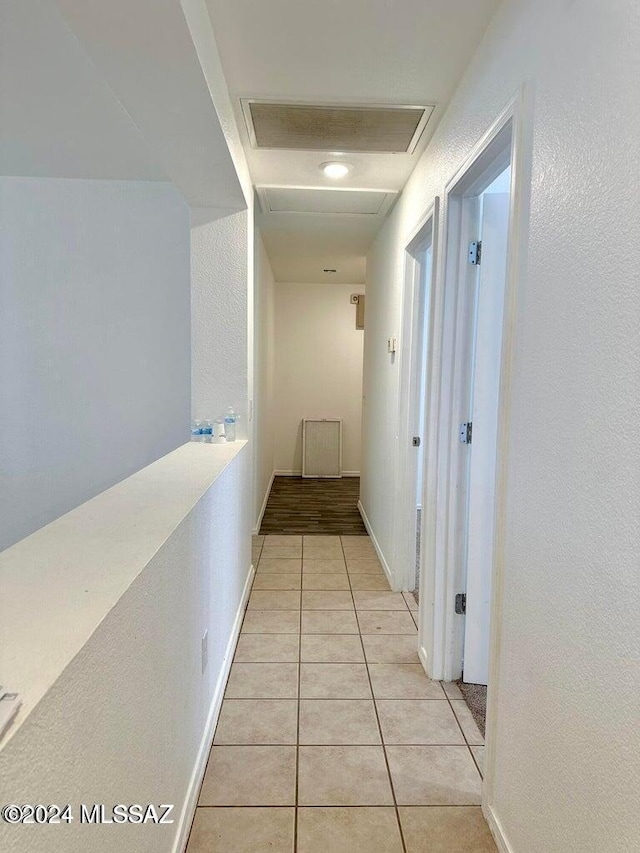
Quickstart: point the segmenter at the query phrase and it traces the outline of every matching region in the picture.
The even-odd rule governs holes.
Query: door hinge
[[[473,425],[472,422],[466,422],[460,424],[459,431],[459,439],[460,443],[470,445],[472,442],[472,429]]]
[[[421,440],[419,436],[413,436],[412,443],[413,447],[419,447],[421,443]]]
[[[482,249],[482,241],[474,241],[469,243],[469,249],[468,260],[471,265],[480,265],[481,261]]]
[[[460,593],[455,596],[455,613],[458,615],[462,615],[466,614],[466,593]]]

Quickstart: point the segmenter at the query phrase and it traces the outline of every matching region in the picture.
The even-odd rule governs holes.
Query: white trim
[[[434,384],[432,390],[436,398],[431,402],[437,421],[437,431],[430,430],[431,440],[435,440],[437,465],[436,490],[432,505],[427,494],[423,523],[436,510],[436,528],[431,535],[423,528],[430,552],[420,590],[430,590],[429,602],[426,595],[421,595],[420,623],[425,635],[425,645],[431,649],[429,677],[450,682],[460,675],[462,651],[462,623],[453,611],[453,596],[460,584],[460,496],[452,484],[458,482],[463,462],[453,448],[452,426],[458,413],[457,401],[461,393],[458,366],[461,362],[461,336],[454,331],[463,328],[465,318],[460,313],[465,303],[458,298],[460,285],[459,266],[462,251],[455,240],[451,245],[451,230],[462,225],[463,197],[481,191],[479,182],[488,169],[500,169],[508,150],[512,164],[518,155],[515,145],[518,114],[521,109],[521,96],[513,98],[472,150],[445,186],[442,213],[443,226],[440,233],[440,269],[437,274],[435,315],[438,327],[434,347],[438,357],[433,359],[440,375],[440,382]],[[510,219],[509,244],[514,244],[519,236]],[[506,286],[508,291],[516,287],[517,283],[510,268]],[[506,133],[510,134],[510,148],[505,147]]]
[[[514,849],[510,844],[507,838],[501,823],[495,813],[493,807],[488,806],[482,810],[487,823],[496,843],[499,853],[514,853]]]
[[[253,529],[252,535],[258,535],[266,508],[268,500],[274,480],[276,473],[274,470],[271,475],[269,483],[265,493],[263,503],[257,519],[256,524]]]
[[[255,572],[253,565],[251,565],[245,584],[225,653],[222,666],[215,686],[200,745],[188,787],[182,811],[178,822],[175,841],[171,853],[184,853],[186,848],[196,808],[197,802],[222,704],[226,684],[231,666]]]
[[[396,465],[399,500],[396,505],[393,540],[394,566],[399,574],[398,583],[408,590],[415,587],[415,550],[417,507],[417,487],[416,452],[411,443],[412,434],[421,436],[423,460],[422,471],[423,483],[420,489],[421,506],[425,506],[424,476],[429,472],[429,424],[432,374],[434,314],[433,309],[438,259],[439,211],[440,198],[436,196],[419,220],[420,224],[404,247],[404,275],[401,314],[402,320],[398,372],[400,379],[399,384],[397,422],[398,427]],[[418,255],[427,244],[431,247],[431,271],[427,289],[428,301],[424,305],[427,322],[427,349],[424,367],[424,389],[427,396],[425,403],[425,423],[419,423],[419,403],[416,392],[415,373],[421,368],[421,355],[415,352],[422,282],[422,265]],[[422,544],[431,540],[421,537]],[[429,227],[429,235],[423,234]]]
[[[429,672],[427,651],[422,644],[419,644],[418,649],[418,656],[427,676]]]
[[[521,88],[513,104],[511,164],[511,200],[504,314],[498,437],[498,455],[496,469],[494,540],[494,557],[492,587],[490,655],[486,724],[483,799],[484,813],[492,815],[496,830],[504,840],[504,853],[512,851],[499,822],[493,811],[493,803],[495,772],[495,747],[498,725],[498,686],[500,682],[503,612],[504,550],[510,427],[514,337],[519,286],[526,274],[526,257],[528,224],[530,204],[533,137],[533,85],[526,83]]]
[[[387,577],[387,579],[392,589],[395,589],[393,574],[385,558],[381,548],[374,533],[366,513],[360,500],[358,500],[357,506],[363,521],[376,552]],[[402,590],[394,590],[398,592]]]

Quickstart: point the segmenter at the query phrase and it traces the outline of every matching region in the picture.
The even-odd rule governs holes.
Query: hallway
[[[344,477],[337,479],[310,479],[288,476],[275,476],[271,487],[260,529],[260,534],[333,534],[366,535],[366,530],[357,506],[359,497],[360,477]]]
[[[481,853],[496,850],[480,809],[483,740],[456,686],[428,681],[417,656],[416,604],[410,594],[392,593],[368,536],[267,535],[254,537],[254,564],[257,569],[227,687],[188,845],[188,853],[318,853],[329,848],[335,853]]]

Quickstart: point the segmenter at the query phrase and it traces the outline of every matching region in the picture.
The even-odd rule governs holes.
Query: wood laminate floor
[[[347,477],[339,479],[309,479],[281,476],[274,479],[260,530],[260,534],[322,534],[345,535],[366,535],[366,530],[357,506],[359,497],[360,481],[358,477]]]

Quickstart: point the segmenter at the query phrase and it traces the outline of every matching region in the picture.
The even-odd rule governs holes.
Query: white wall
[[[382,549],[392,553],[393,523],[388,484],[393,483],[398,367],[387,358],[383,342],[400,324],[403,247],[424,212],[519,87],[526,82],[533,97],[533,149],[529,232],[524,237],[524,273],[518,284],[509,440],[501,661],[496,703],[497,733],[487,810],[503,828],[504,849],[520,853],[627,853],[640,845],[637,800],[640,789],[640,730],[637,725],[640,644],[637,611],[639,493],[636,485],[640,463],[634,427],[638,417],[640,303],[633,249],[640,234],[635,188],[640,181],[637,141],[640,136],[640,109],[635,82],[640,72],[640,14],[636,2],[517,0],[503,3],[442,122],[368,258],[363,482],[361,498]]]
[[[363,285],[335,284],[303,284],[277,283],[275,290],[275,351],[276,355],[274,423],[275,437],[275,466],[277,471],[301,473],[302,418],[343,418],[343,468],[345,472],[359,473],[361,436],[363,331],[355,328],[356,305],[349,304],[350,293],[364,293]]]
[[[274,309],[275,283],[269,259],[260,232],[256,228],[255,235],[254,320],[254,414],[253,418],[254,436],[254,530],[257,534],[268,495],[274,469],[274,430],[275,356],[275,322]]]
[[[248,354],[248,242],[254,238],[249,233],[250,217],[246,210],[237,211],[209,208],[196,208],[191,210],[192,308],[192,411],[195,418],[214,418],[223,416],[227,407],[231,405],[240,416],[237,432],[238,437],[247,437],[249,363]]]
[[[189,210],[181,197],[168,183],[4,178],[0,184],[0,410],[0,550],[6,547],[183,443],[188,433],[190,390]]]
[[[4,851],[43,853],[109,853],[178,853],[185,842],[218,711],[244,602],[250,567],[250,506],[245,488],[250,476],[250,454],[245,444],[229,462],[231,448],[189,444],[94,501],[80,510],[88,535],[68,537],[75,524],[71,516],[16,547],[20,556],[26,551],[28,573],[38,571],[29,555],[48,543],[63,564],[65,536],[73,552],[88,555],[83,566],[76,560],[60,585],[78,573],[92,594],[87,607],[94,614],[103,608],[98,624],[77,654],[71,654],[61,673],[0,752],[0,799],[4,802],[70,803],[75,819],[69,824],[25,828],[0,822],[0,848]],[[79,803],[105,803],[108,811],[117,803],[174,803],[174,825],[89,826],[79,823]],[[66,603],[83,592],[78,583],[68,592],[61,610],[72,608],[79,616],[62,635],[50,601],[34,602],[34,612],[43,611],[52,636],[42,655],[45,672],[62,647],[71,647],[87,618],[81,606]],[[117,583],[104,576],[114,553],[99,546],[101,536],[112,542],[114,518],[135,508],[126,539],[115,540]],[[0,657],[12,656],[8,669],[18,669],[12,636],[0,648]],[[208,629],[208,666],[201,673],[201,637]],[[45,637],[42,629],[28,635],[30,651]],[[0,574],[12,558],[9,550],[0,561]],[[150,552],[154,555],[144,566],[137,563]],[[123,590],[119,589],[130,568],[134,569]],[[17,591],[22,605],[28,597],[23,591]],[[19,676],[11,678],[19,690]]]

